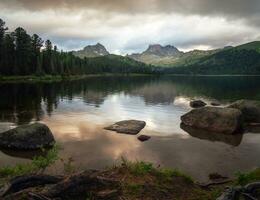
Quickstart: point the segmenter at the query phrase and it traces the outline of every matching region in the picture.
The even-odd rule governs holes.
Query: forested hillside
[[[107,73],[113,72],[114,73],[149,73],[153,70],[151,67],[131,59],[120,56],[111,56],[113,55],[95,58],[80,58],[73,55],[72,52],[63,52],[58,50],[56,46],[54,46],[50,40],[43,41],[37,34],[30,35],[21,27],[17,28],[12,32],[8,32],[8,28],[6,26],[4,21],[0,19],[0,75],[8,76],[15,75],[75,75],[84,74]]]
[[[205,56],[198,59],[196,61],[185,66],[181,66],[165,69],[165,73],[188,74],[239,74],[260,75],[260,42],[250,42],[252,43],[245,44],[235,47],[224,49],[215,53],[211,55]]]

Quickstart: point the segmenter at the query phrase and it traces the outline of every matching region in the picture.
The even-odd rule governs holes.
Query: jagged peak
[[[98,42],[99,43],[97,43],[93,45],[88,45],[84,47],[84,49],[93,47],[97,47],[104,48],[105,50],[105,46],[102,44]]]

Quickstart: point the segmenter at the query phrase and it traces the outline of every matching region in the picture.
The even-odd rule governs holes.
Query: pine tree
[[[40,60],[41,62],[41,49],[43,45],[44,41],[36,34],[35,34],[31,37],[32,51],[32,68],[33,72],[35,72],[37,74],[41,74],[42,72],[41,65]]]
[[[2,67],[4,67],[3,59],[4,49],[3,45],[4,43],[4,38],[6,30],[7,30],[9,29],[5,26],[5,22],[0,18],[0,74],[2,70]]]
[[[2,74],[7,75],[12,75],[14,71],[14,67],[15,61],[14,63],[15,57],[15,50],[14,37],[10,34],[6,34],[4,38],[3,47],[4,48],[2,64],[3,64],[2,69]]]
[[[30,37],[23,28],[20,27],[16,29],[14,33],[15,41],[16,53],[15,58],[16,56],[15,65],[15,71],[20,75],[25,75],[32,74],[33,69],[32,68],[32,52],[31,39]]]

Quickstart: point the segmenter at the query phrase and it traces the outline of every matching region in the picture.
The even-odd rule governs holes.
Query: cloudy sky
[[[260,0],[0,0],[0,8],[1,12],[0,17],[5,20],[8,26],[12,30],[19,26],[23,27],[30,33],[36,33],[45,39],[50,39],[61,48],[65,50],[79,49],[89,44],[94,44],[99,42],[105,45],[110,52],[122,54],[137,52],[142,51],[150,44],[159,43],[163,45],[171,44],[185,51],[196,48],[201,49],[209,49],[239,44],[255,40],[260,40]]]

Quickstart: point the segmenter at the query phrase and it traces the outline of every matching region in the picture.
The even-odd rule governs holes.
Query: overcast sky
[[[99,42],[105,45],[110,52],[114,53],[123,54],[143,51],[150,44],[159,43],[163,45],[171,44],[182,50],[199,49],[209,49],[223,47],[229,45],[235,45],[256,40],[260,40],[260,0],[0,0],[1,18],[6,21],[8,27],[12,30],[19,26],[23,27],[30,33],[36,33],[45,39],[50,39],[61,48],[65,50],[74,50],[79,49],[87,45]]]

